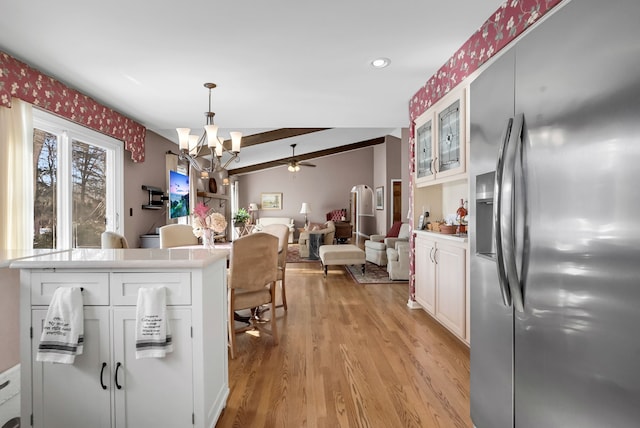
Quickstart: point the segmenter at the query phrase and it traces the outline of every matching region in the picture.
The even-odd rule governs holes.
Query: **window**
[[[100,234],[106,230],[123,232],[121,212],[123,204],[122,176],[123,172],[123,143],[117,140],[34,108],[34,128],[33,137],[34,161],[34,248],[100,248]]]

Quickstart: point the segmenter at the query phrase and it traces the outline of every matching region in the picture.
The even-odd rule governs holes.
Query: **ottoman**
[[[320,259],[324,268],[324,274],[326,277],[328,265],[345,265],[362,264],[362,273],[365,274],[365,252],[357,246],[352,244],[347,244],[345,245],[322,245],[319,250]]]

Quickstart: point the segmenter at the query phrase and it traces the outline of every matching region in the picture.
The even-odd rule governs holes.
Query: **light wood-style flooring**
[[[469,349],[455,338],[422,310],[412,310],[407,307],[408,284],[356,284],[342,267],[331,266],[326,279],[322,275],[319,263],[288,263],[287,268],[287,288],[288,312],[277,310],[280,343],[275,347],[270,336],[257,337],[248,333],[238,334],[238,355],[229,365],[230,394],[227,405],[216,427],[256,428],[261,427],[359,427],[384,428],[407,427],[472,427],[469,412]]]

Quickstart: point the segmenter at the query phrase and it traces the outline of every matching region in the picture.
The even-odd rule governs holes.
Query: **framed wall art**
[[[385,187],[381,186],[376,188],[375,195],[376,206],[376,210],[383,210],[384,208],[384,188]]]
[[[261,210],[282,210],[282,193],[261,193]]]

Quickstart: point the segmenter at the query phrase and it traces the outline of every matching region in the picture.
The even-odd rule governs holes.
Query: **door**
[[[402,207],[402,180],[391,180],[392,190],[392,223],[400,221],[401,222],[403,218]]]
[[[438,241],[434,257],[436,264],[436,318],[461,338],[465,339],[466,321],[466,301],[465,297],[466,291],[465,283],[466,279],[466,250],[463,248],[439,242]]]
[[[526,225],[525,248],[529,256],[523,265],[524,312],[516,312],[515,343],[515,423],[518,428],[551,427],[635,427],[640,419],[640,372],[638,365],[640,338],[637,329],[640,324],[638,270],[640,232],[637,217],[640,207],[637,185],[640,180],[640,101],[640,28],[638,22],[640,3],[636,0],[619,0],[612,2],[581,0],[569,2],[517,45],[516,113],[524,113],[523,152]]]
[[[33,399],[33,427],[59,428],[84,427],[111,428],[111,414],[110,397],[112,393],[109,336],[109,313],[106,307],[84,307],[84,349],[81,355],[76,356],[73,364],[57,364],[36,362],[35,359],[44,321],[47,313],[46,309],[32,310],[33,337],[32,341]]]
[[[115,427],[169,427],[191,426],[194,406],[192,369],[193,367],[191,331],[191,309],[168,309],[167,314],[170,324],[174,350],[163,358],[153,358],[135,359],[136,307],[116,307],[114,311],[114,365],[117,369],[117,382],[115,386]],[[155,411],[162,407],[162,412]]]
[[[415,241],[415,297],[417,302],[429,313],[435,316],[435,279],[436,281],[434,254],[435,254],[435,241],[419,235],[417,235]]]
[[[513,312],[509,301],[504,302],[498,278],[493,231],[493,178],[490,173],[496,170],[499,148],[505,133],[507,119],[513,117],[515,56],[513,50],[503,54],[472,83],[470,89],[470,194],[471,198],[469,220],[470,236],[470,344],[470,391],[470,405],[472,421],[477,428],[513,428]]]

